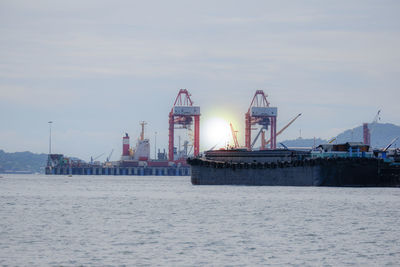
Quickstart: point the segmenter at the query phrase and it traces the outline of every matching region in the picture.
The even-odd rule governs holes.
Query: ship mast
[[[140,122],[140,124],[142,129],[141,130],[140,139],[141,141],[144,140],[144,127],[147,123],[144,121]]]

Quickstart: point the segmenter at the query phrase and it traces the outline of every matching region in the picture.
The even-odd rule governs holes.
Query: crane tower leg
[[[271,149],[276,149],[276,117],[272,117],[270,118],[271,120]]]
[[[264,150],[266,147],[265,135],[265,131],[263,130],[261,133],[261,150]]]
[[[245,116],[245,147],[249,150],[251,150],[251,118],[249,113],[246,113]]]
[[[200,135],[199,136],[200,130],[200,116],[194,116],[194,124],[195,122],[194,129],[194,156],[198,156],[199,155],[199,151]]]
[[[168,157],[170,161],[173,161],[174,159],[174,117],[172,113],[173,112],[170,112],[169,117],[169,136],[168,153]]]

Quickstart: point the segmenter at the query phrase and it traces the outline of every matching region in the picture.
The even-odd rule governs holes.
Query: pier
[[[126,176],[134,176],[132,175],[141,176],[190,176],[191,174],[190,166],[168,167],[104,167],[100,166],[96,167],[68,167],[70,166],[62,167],[51,167],[47,166],[44,172],[48,175],[103,175]]]

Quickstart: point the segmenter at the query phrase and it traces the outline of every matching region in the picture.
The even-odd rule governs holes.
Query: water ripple
[[[192,186],[188,177],[77,177],[73,179],[66,177],[6,175],[2,180],[0,191],[0,255],[0,265],[25,266],[29,265],[74,266],[86,265],[125,266],[210,266],[255,266],[264,265],[311,266],[397,266],[400,261],[400,231],[398,224],[400,217],[400,190],[396,188],[325,188],[273,187],[207,186]]]

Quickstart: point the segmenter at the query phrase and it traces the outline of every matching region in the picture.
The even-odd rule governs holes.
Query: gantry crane
[[[170,161],[174,161],[174,133],[175,125],[179,125],[185,129],[190,129],[194,118],[194,156],[197,156],[199,153],[200,135],[199,137],[200,129],[199,131],[200,123],[200,106],[193,106],[193,102],[187,89],[180,89],[173,106],[169,114],[169,139],[168,156]]]
[[[268,96],[261,90],[257,90],[255,94],[248,110],[245,116],[245,145],[249,151],[252,147],[251,142],[251,135],[252,125],[259,125],[262,127],[259,133],[261,133],[262,137],[262,142],[261,149],[265,148],[265,131],[267,131],[270,125],[270,149],[276,149],[276,125],[277,111],[277,107],[270,107],[266,97]]]

